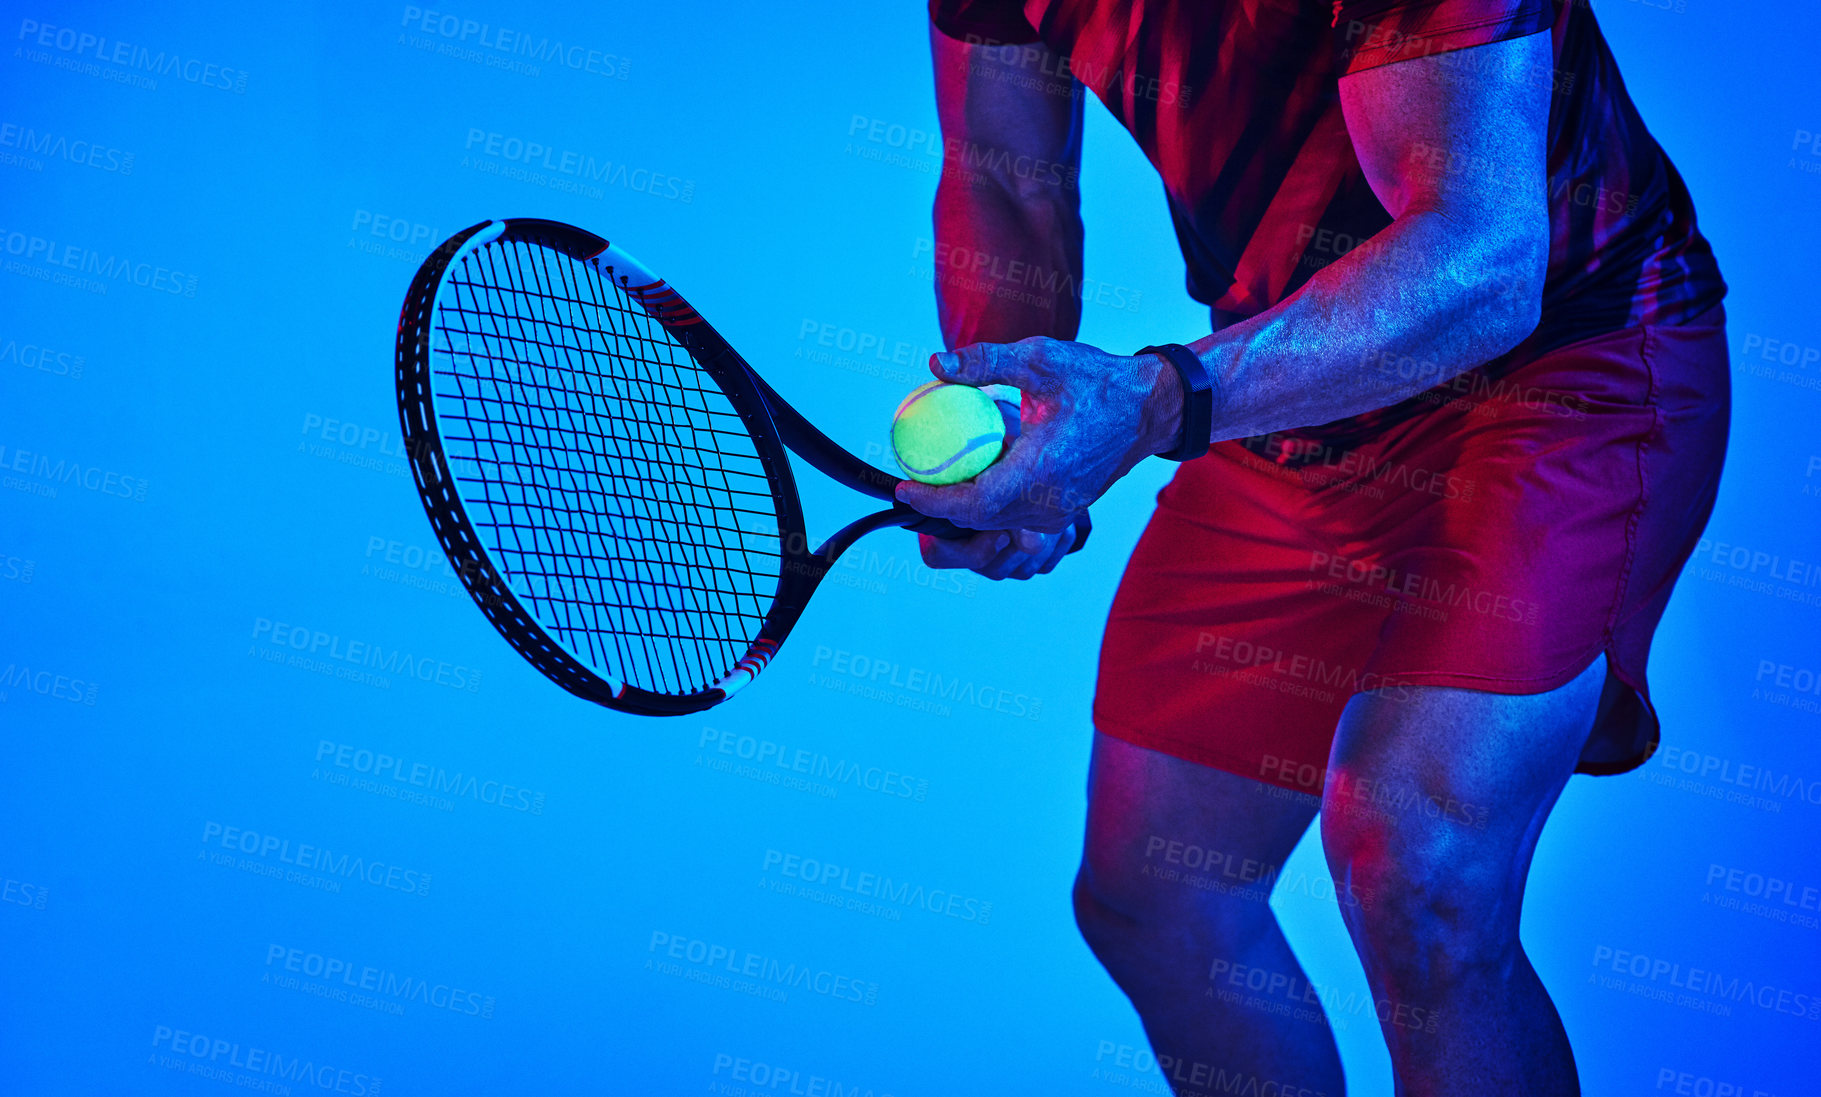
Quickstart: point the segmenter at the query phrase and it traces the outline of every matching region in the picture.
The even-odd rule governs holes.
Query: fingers
[[[1074,541],[1075,534],[1072,527],[1059,534],[1046,535],[1038,549],[1024,557],[1009,573],[1008,578],[1023,580],[1050,572],[1067,553]]]
[[[983,566],[974,570],[979,574],[994,581],[1002,580],[1010,577],[1030,559],[1029,555],[1018,548],[1015,541],[1010,541]]]
[[[939,380],[976,386],[991,384],[1009,384],[1027,392],[1047,388],[1048,371],[1042,368],[1041,340],[1026,340],[1015,344],[977,343],[930,356],[931,374]]]
[[[920,513],[933,517],[943,518],[969,528],[986,529],[990,525],[980,515],[978,490],[972,481],[954,485],[937,486],[904,479],[895,488],[895,498]]]
[[[959,484],[938,486],[902,480],[896,488],[895,498],[923,514],[942,518],[971,529],[1023,529],[1051,532],[1059,531],[1071,516],[1052,507],[1028,504],[1024,485],[1040,482],[1042,478],[1036,467],[1038,446],[1015,444],[1007,448],[1003,456],[974,479]]]
[[[985,565],[973,569],[978,573],[993,580],[1010,579],[1024,580],[1051,571],[1074,544],[1075,532],[1072,527],[1059,534],[1042,534],[1027,530],[1012,531],[1009,541],[1000,548]]]
[[[926,566],[937,569],[966,568],[990,579],[1026,579],[1052,570],[1074,541],[1073,528],[1058,535],[1048,535],[1028,530],[1000,530],[984,531],[964,540],[947,540],[925,535],[919,535],[919,549]]]
[[[990,564],[1011,541],[1011,537],[1005,530],[983,531],[965,540],[950,540],[919,534],[919,549],[925,565],[933,569],[965,568],[978,571]]]

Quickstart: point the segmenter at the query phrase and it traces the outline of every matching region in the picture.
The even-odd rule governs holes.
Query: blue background
[[[312,1061],[347,1092],[764,1093],[736,1058],[777,1066],[769,1092],[839,1083],[847,1094],[1160,1092],[1134,1014],[1075,934],[1068,899],[1083,818],[1093,660],[1111,591],[1168,467],[1142,467],[1098,506],[1094,543],[1046,580],[1008,585],[920,570],[908,535],[880,535],[828,586],[758,687],[705,716],[662,722],[615,715],[556,690],[510,652],[442,567],[398,449],[390,348],[402,291],[431,245],[487,216],[557,217],[620,241],[681,288],[810,419],[875,461],[886,420],[937,339],[927,265],[936,154],[908,134],[935,130],[925,24],[919,5],[556,5],[462,0],[455,17],[563,42],[575,62],[489,66],[397,4],[327,14],[293,6],[8,5],[0,90],[0,291],[0,1089],[10,1093],[204,1093],[260,1074],[253,1048]],[[1741,1004],[1725,1017],[1650,999],[1668,977],[1598,981],[1602,947],[1813,995],[1821,993],[1821,927],[1731,909],[1730,870],[1821,888],[1821,697],[1772,688],[1780,665],[1814,685],[1821,545],[1821,325],[1810,294],[1821,242],[1821,150],[1812,53],[1821,11],[1791,4],[1600,0],[1596,7],[1648,122],[1687,178],[1728,279],[1737,404],[1726,482],[1707,536],[1659,631],[1651,668],[1667,746],[1639,773],[1571,782],[1537,855],[1523,929],[1565,1019],[1588,1093],[1814,1092],[1817,1021]],[[1085,310],[1082,339],[1117,349],[1205,334],[1206,316],[1185,296],[1160,187],[1126,135],[1090,103],[1083,178],[1089,276],[1125,293]],[[972,919],[899,904],[885,914],[829,907],[767,886],[790,882],[767,857],[799,856],[963,897]],[[858,690],[854,657],[953,676],[1021,698],[1019,715],[962,706],[928,713]],[[1338,995],[1366,993],[1335,909],[1303,891],[1273,900],[1314,982]],[[271,643],[279,626],[406,651],[446,681],[341,679]],[[842,977],[837,993],[716,986],[675,940]],[[578,190],[484,153],[488,133],[642,169]],[[439,989],[360,1002],[303,973],[328,958]],[[1338,1032],[1355,1094],[1389,1093],[1387,1057],[1368,1015]],[[283,864],[306,844],[397,868],[377,884]],[[857,514],[859,497],[804,476],[812,533]],[[813,759],[800,785],[736,764],[762,747]],[[1284,875],[1323,876],[1312,831]],[[223,849],[229,826],[288,846]],[[162,52],[183,64],[149,75],[133,60]],[[413,801],[408,774],[446,789]]]

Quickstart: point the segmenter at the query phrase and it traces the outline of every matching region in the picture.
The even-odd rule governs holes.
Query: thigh
[[[1319,799],[1174,757],[1096,732],[1090,769],[1088,815],[1080,882],[1104,906],[1136,918],[1170,912],[1207,914],[1233,908],[1266,914],[1265,899],[1282,866],[1318,811]]]
[[[1527,867],[1543,823],[1573,770],[1592,726],[1605,679],[1605,659],[1601,655],[1563,686],[1540,694],[1514,695],[1441,687],[1372,691],[1353,698],[1339,724],[1331,754],[1322,804],[1324,850],[1332,871],[1356,885],[1442,896],[1482,896],[1515,920]]]

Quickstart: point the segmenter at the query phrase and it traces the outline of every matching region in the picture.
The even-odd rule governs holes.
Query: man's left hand
[[[1022,390],[1021,431],[1000,460],[969,482],[941,487],[908,481],[898,486],[896,498],[920,512],[973,529],[1059,531],[1145,457],[1173,448],[1180,426],[1181,384],[1176,371],[1154,355],[1127,357],[1110,354],[1083,343],[1036,337],[1009,344],[978,343],[931,357],[931,373],[939,380],[974,385],[1007,384]]]

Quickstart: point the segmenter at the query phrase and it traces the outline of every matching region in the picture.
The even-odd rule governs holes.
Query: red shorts
[[[1105,630],[1094,709],[1097,729],[1140,746],[1298,791],[1320,792],[1341,709],[1356,692],[1440,685],[1514,695],[1547,692],[1572,680],[1602,651],[1608,658],[1608,694],[1577,771],[1614,774],[1639,766],[1657,747],[1658,725],[1644,675],[1652,634],[1714,503],[1726,443],[1730,389],[1723,314],[1717,307],[1693,325],[1634,327],[1549,350],[1488,381],[1476,370],[1425,395],[1435,406],[1366,438],[1289,457],[1273,439],[1224,442],[1182,467],[1164,491],[1123,577]]]

